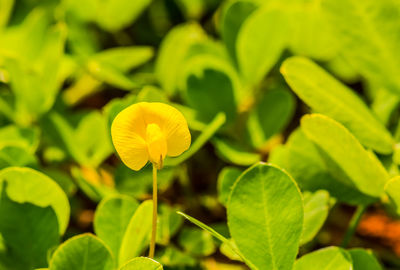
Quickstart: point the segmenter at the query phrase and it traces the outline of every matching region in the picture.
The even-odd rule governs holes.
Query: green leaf
[[[243,76],[246,83],[252,86],[257,85],[276,63],[281,55],[287,43],[288,37],[288,21],[285,15],[278,10],[266,7],[253,12],[245,21],[240,30],[237,38],[236,47],[238,61],[241,73]]]
[[[162,87],[170,95],[174,94],[177,89],[177,83],[178,75],[182,67],[181,65],[183,62],[190,47],[198,42],[206,39],[206,35],[198,24],[191,23],[189,24],[183,24],[172,29],[163,40],[161,44],[160,50],[156,61],[155,72]]]
[[[178,241],[181,247],[187,252],[195,256],[208,256],[215,252],[216,248],[211,235],[207,232],[203,230],[196,228],[189,227],[185,227],[179,235]]]
[[[351,256],[353,262],[353,266],[354,270],[382,270],[381,266],[374,255],[371,251],[359,248],[354,248],[356,249],[351,249],[348,251]]]
[[[5,147],[0,147],[0,169],[1,169],[12,166],[24,166],[36,168],[38,164],[38,161],[35,155],[31,153],[26,151],[26,149],[18,146],[3,146]]]
[[[170,243],[171,239],[177,232],[181,226],[183,222],[182,216],[176,214],[175,208],[168,206],[167,204],[163,204],[159,206],[158,220],[157,233],[157,244],[168,246]]]
[[[248,265],[253,269],[265,269],[278,270],[292,269],[298,250],[303,224],[303,204],[300,192],[296,184],[292,178],[283,171],[275,166],[258,163],[247,170],[241,175],[234,185],[227,207],[228,224],[231,235],[237,246],[241,254],[252,264]]]
[[[68,198],[60,187],[51,179],[47,176],[39,172],[29,168],[10,167],[0,171],[0,192],[5,181],[7,185],[6,191],[8,196],[12,201],[20,203],[29,203],[41,207],[46,207],[50,206],[54,211],[57,217],[59,226],[58,225],[60,236],[64,233],[68,224],[70,212],[70,208]]]
[[[371,0],[360,1],[356,0],[326,0],[321,2],[323,10],[336,30],[335,36],[343,42],[344,47],[342,51],[349,63],[356,68],[357,71],[367,78],[377,82],[389,90],[399,95],[400,91],[400,80],[397,75],[400,69],[400,56],[397,49],[400,41],[399,33],[400,27],[398,20],[400,13],[400,8],[396,1],[388,0],[377,1]]]
[[[186,92],[188,103],[192,108],[198,111],[199,116],[202,121],[207,122],[211,121],[217,113],[221,112],[225,113],[227,122],[233,122],[237,116],[236,108],[234,84],[228,75],[220,70],[212,68],[205,67],[205,69],[198,72],[187,75]]]
[[[106,245],[97,237],[91,234],[81,234],[69,239],[57,248],[52,257],[49,264],[49,270],[69,270],[73,269],[92,270],[114,270],[113,265],[114,263],[112,255]]]
[[[330,195],[343,202],[354,205],[363,204],[367,204],[373,201],[375,199],[365,195],[349,184],[345,184],[339,177],[332,173],[330,165],[326,163],[317,146],[310,141],[300,129],[296,129],[290,136],[287,142],[284,146],[280,146],[274,149],[271,153],[268,161],[277,164],[289,172],[300,186],[302,190],[306,190],[314,192],[318,190],[324,189],[328,191]]]
[[[249,0],[237,0],[235,1],[231,1],[226,4],[223,9],[221,17],[221,30],[222,38],[232,58],[236,61],[236,43],[239,31],[241,27],[244,22],[257,8],[256,2]]]
[[[23,128],[12,125],[8,125],[0,128],[0,146],[17,146],[25,149],[31,153],[35,152],[39,144],[39,130],[34,128]]]
[[[217,155],[222,159],[237,165],[248,166],[253,164],[261,160],[261,156],[259,153],[251,152],[251,150],[235,141],[226,138],[222,138],[214,137],[212,140],[213,145],[215,146]]]
[[[320,190],[314,193],[305,193],[303,197],[304,203],[304,221],[303,230],[300,242],[301,246],[313,239],[322,227],[324,223],[328,216],[329,210],[329,194],[325,191]]]
[[[153,0],[137,0],[133,1],[125,0],[116,0],[118,1],[110,0],[100,1],[97,18],[97,23],[106,30],[112,32],[116,32],[121,29],[128,26],[134,22],[139,16],[150,4]]]
[[[217,184],[218,190],[218,198],[220,202],[224,205],[226,205],[228,201],[229,196],[231,192],[233,185],[242,172],[243,171],[235,167],[226,167],[221,170],[221,171],[218,176]]]
[[[280,88],[272,88],[265,93],[257,104],[255,108],[250,114],[247,124],[248,132],[253,144],[257,148],[262,147],[266,142],[269,139],[273,136],[281,132],[289,123],[295,111],[295,100],[293,95],[287,90]]]
[[[197,264],[196,259],[189,254],[180,250],[172,245],[169,245],[164,249],[157,252],[156,256],[156,260],[160,262],[163,266],[173,268],[188,266],[194,267]]]
[[[152,259],[144,257],[139,257],[133,259],[119,269],[120,270],[162,270],[163,268],[161,264]]]
[[[5,247],[5,251],[0,250],[0,264],[8,265],[6,269],[13,269],[17,270],[32,269],[47,266],[47,253],[49,249],[59,244],[59,227],[57,217],[52,206],[43,207],[27,202],[20,203],[12,200],[7,194],[9,189],[4,182],[0,182],[2,189],[0,201],[0,233],[3,237]]]
[[[385,186],[385,192],[389,199],[392,207],[396,212],[399,216],[400,214],[400,176],[396,176],[388,181]]]
[[[326,154],[349,178],[347,179],[342,178],[341,181],[352,181],[347,184],[351,184],[363,193],[375,197],[380,197],[383,192],[384,186],[389,177],[388,174],[378,159],[371,153],[367,152],[357,140],[344,126],[332,119],[326,116],[317,114],[313,114],[304,116],[301,121],[301,127],[306,136],[325,152]]]
[[[139,205],[139,203],[130,197],[121,195],[117,195],[105,198],[101,201],[96,210],[94,218],[94,230],[97,236],[105,242],[111,250],[113,257],[118,258],[121,244],[128,225],[131,219]]]
[[[151,200],[143,202],[137,209],[131,219],[128,225],[121,244],[120,251],[118,259],[118,265],[122,265],[131,259],[139,256],[150,242],[150,236],[151,232],[152,220],[153,204]]]
[[[384,126],[368,108],[362,100],[350,89],[338,81],[313,62],[304,57],[292,57],[284,62],[281,68],[282,73],[288,83],[299,97],[316,112],[323,113],[340,122],[353,133],[362,144],[375,150],[381,153],[388,154],[392,152],[394,143],[393,139]]]
[[[353,269],[352,266],[352,260],[350,254],[346,251],[340,248],[336,247],[329,247],[327,248],[321,249],[305,255],[296,261],[293,270],[349,270]]]

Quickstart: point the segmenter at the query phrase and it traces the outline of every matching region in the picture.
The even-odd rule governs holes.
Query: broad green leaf
[[[400,214],[400,176],[396,176],[388,181],[385,186],[385,192],[388,197],[389,197],[390,203],[392,207],[396,212],[399,216]]]
[[[236,48],[238,61],[240,70],[246,83],[252,86],[257,85],[276,63],[287,44],[288,38],[288,30],[289,30],[287,18],[283,13],[276,9],[271,9],[267,7],[253,12],[245,21],[240,30],[237,39]]]
[[[120,270],[162,270],[163,268],[161,264],[160,264],[156,261],[152,259],[144,257],[139,257],[131,260],[119,269]]]
[[[233,1],[227,2],[226,6],[224,6],[221,17],[221,30],[222,38],[232,58],[235,62],[237,61],[236,56],[236,43],[238,34],[241,27],[246,19],[257,9],[257,5],[254,1],[248,0],[237,0]]]
[[[174,94],[177,89],[177,83],[178,75],[180,71],[182,62],[183,62],[190,47],[196,43],[206,39],[206,35],[205,34],[199,25],[193,23],[189,24],[184,24],[176,27],[171,30],[164,39],[161,45],[157,60],[156,61],[155,72],[162,87],[170,95]]]
[[[363,204],[367,204],[375,200],[374,199],[365,195],[349,184],[346,184],[338,178],[331,172],[330,167],[324,160],[319,150],[304,134],[300,129],[296,129],[290,136],[287,142],[284,146],[280,146],[274,149],[271,153],[268,161],[278,165],[288,171],[293,177],[299,185],[302,190],[306,190],[314,192],[318,190],[324,189],[328,191],[330,195],[343,202],[354,205]]]
[[[301,246],[312,240],[316,235],[323,225],[325,221],[328,216],[329,210],[329,194],[325,191],[318,191],[314,193],[306,193],[303,195],[304,205],[304,219],[303,230],[300,242]]]
[[[51,206],[40,206],[26,202],[17,202],[9,198],[8,194],[8,183],[0,182],[2,188],[0,202],[0,234],[2,234],[5,247],[5,250],[0,250],[0,265],[5,263],[8,269],[22,270],[43,267],[47,266],[47,251],[59,244],[59,227],[57,217]]]
[[[128,261],[140,255],[149,243],[150,241],[151,228],[152,224],[152,219],[153,205],[152,201],[149,200],[142,203],[137,209],[131,219],[128,225],[125,233],[123,237],[120,249],[118,260],[118,265],[123,265]]]
[[[102,1],[100,3],[96,20],[98,24],[106,30],[112,32],[116,32],[129,25],[133,23],[137,18],[150,4],[153,0],[137,0],[133,1],[125,0],[108,0]]]
[[[295,100],[293,95],[287,90],[279,88],[272,88],[265,93],[257,103],[256,108],[251,112],[247,122],[248,128],[248,132],[254,146],[258,148],[262,147],[266,142],[269,139],[274,135],[280,133],[287,125],[290,121],[295,111]]]
[[[389,177],[388,174],[378,159],[373,154],[366,151],[358,141],[344,126],[332,119],[326,116],[318,114],[314,114],[304,116],[301,121],[301,126],[302,130],[308,138],[321,148],[326,155],[350,178],[347,179],[339,179],[342,181],[351,181],[352,185],[365,194],[375,197],[380,197],[383,192],[384,186]]]
[[[224,205],[226,205],[228,201],[229,196],[231,192],[233,185],[242,172],[243,171],[235,167],[224,167],[220,173],[219,172],[217,183],[218,183],[217,188],[218,186],[218,198],[220,202]]]
[[[46,207],[50,206],[54,211],[57,217],[59,226],[58,225],[60,236],[64,233],[68,224],[70,212],[70,208],[68,198],[60,187],[54,181],[44,174],[29,168],[10,167],[0,171],[0,191],[2,188],[3,183],[7,183],[6,191],[8,196],[12,201],[20,203],[29,203],[41,207]]]
[[[211,121],[217,113],[221,112],[225,113],[227,123],[231,123],[235,120],[237,113],[237,108],[235,100],[235,91],[233,82],[227,74],[217,69],[207,68],[198,72],[188,75],[186,85],[186,92],[188,104],[197,111],[201,121],[207,122]]]
[[[206,126],[202,132],[191,145],[190,149],[178,157],[174,158],[167,158],[164,163],[165,166],[176,166],[183,162],[192,156],[198,151],[199,151],[204,144],[223,126],[226,121],[226,117],[224,113],[223,114],[222,112],[217,114],[213,120]]]
[[[398,21],[400,14],[400,7],[396,1],[388,0],[377,1],[371,0],[360,1],[356,0],[325,0],[321,2],[322,8],[334,27],[337,31],[336,37],[344,42],[342,51],[348,61],[366,78],[377,82],[398,95],[400,92],[400,81],[397,75],[400,69],[400,55],[397,48],[400,41],[400,37],[398,34],[400,30],[400,25]]]
[[[231,235],[237,246],[241,254],[252,264],[248,265],[253,269],[265,269],[278,270],[292,269],[298,250],[300,238],[302,233],[303,223],[303,204],[301,194],[294,180],[282,170],[274,166],[261,163],[258,163],[244,172],[235,183],[230,196],[227,207],[228,224]]]
[[[327,248],[321,249],[305,255],[296,261],[293,270],[352,270],[352,260],[350,254],[346,251],[340,248],[336,247],[329,247]]]
[[[137,201],[127,196],[119,195],[109,197],[101,201],[96,210],[94,218],[94,230],[97,236],[105,242],[112,252],[114,258],[118,258],[121,244],[128,225],[132,217],[139,205]]]
[[[199,229],[195,227],[185,227],[179,235],[178,241],[181,247],[187,252],[195,256],[208,256],[215,252],[216,248],[212,237],[209,233],[203,230]]]
[[[49,270],[69,270],[73,269],[90,270],[113,270],[114,261],[110,251],[104,243],[97,237],[91,234],[82,234],[70,238],[57,248],[52,257],[49,264]]]
[[[256,162],[260,161],[261,157],[260,153],[251,152],[251,149],[245,146],[243,146],[236,141],[231,140],[227,138],[221,138],[215,137],[211,140],[216,149],[216,152],[220,158],[231,163],[244,166],[248,166],[253,164]]]
[[[348,251],[351,256],[353,263],[353,269],[356,270],[382,270],[382,268],[378,261],[374,255],[370,250],[367,250],[359,248],[354,248],[356,249],[351,249]]]
[[[340,122],[353,133],[362,144],[375,150],[381,153],[388,154],[392,152],[394,143],[393,139],[382,123],[378,121],[362,100],[350,89],[338,81],[313,62],[304,57],[292,57],[284,62],[281,68],[282,73],[288,83],[299,97],[316,112],[325,114]]]

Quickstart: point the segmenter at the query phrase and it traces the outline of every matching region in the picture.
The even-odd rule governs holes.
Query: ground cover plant
[[[0,270],[48,269],[53,270],[245,270],[363,270],[400,269],[400,2],[396,0],[114,0],[0,0]]]

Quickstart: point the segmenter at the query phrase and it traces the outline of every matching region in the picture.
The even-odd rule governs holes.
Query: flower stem
[[[367,206],[365,205],[359,205],[356,210],[350,222],[349,227],[346,232],[341,244],[341,247],[346,248],[349,243],[355,232],[357,228],[362,216],[365,212],[367,208]]]
[[[157,223],[157,167],[155,163],[153,163],[153,209],[152,228],[151,240],[150,245],[149,256],[150,258],[154,258],[155,248],[156,243]]]

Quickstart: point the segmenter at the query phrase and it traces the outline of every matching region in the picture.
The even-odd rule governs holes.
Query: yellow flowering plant
[[[154,258],[157,224],[157,170],[162,169],[166,156],[174,157],[178,156],[188,149],[191,143],[191,137],[187,122],[181,112],[169,105],[162,103],[155,102],[151,103],[147,102],[139,102],[128,107],[119,113],[115,118],[112,124],[111,129],[112,141],[119,156],[126,166],[133,170],[138,171],[150,161],[153,167],[153,218],[149,257]]]

